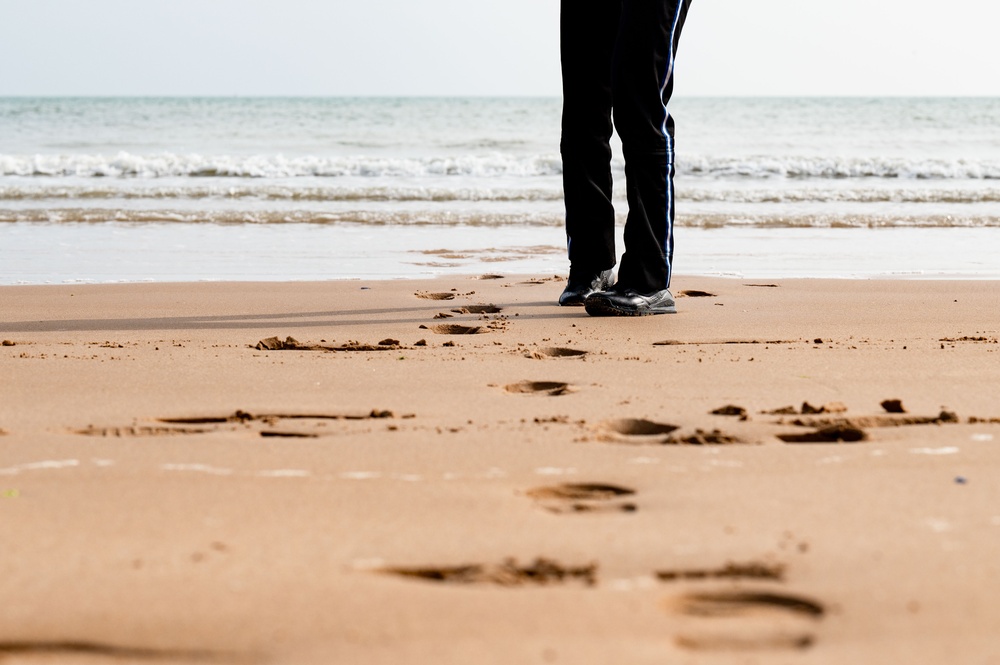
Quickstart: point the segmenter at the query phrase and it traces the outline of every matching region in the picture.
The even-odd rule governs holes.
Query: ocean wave
[[[0,201],[13,201],[78,200],[83,201],[116,200],[255,200],[285,202],[520,202],[562,201],[562,189],[525,188],[521,189],[482,187],[458,187],[454,188],[393,186],[357,187],[309,187],[262,184],[254,186],[208,186],[123,187],[112,184],[105,186],[66,186],[60,185],[0,186]]]
[[[449,210],[333,211],[286,210],[256,211],[226,210],[214,211],[101,209],[87,208],[46,208],[42,209],[0,210],[0,223],[92,224],[96,223],[149,224],[281,225],[286,224],[304,224],[327,225],[347,224],[377,226],[462,226],[485,227],[521,226],[563,228],[563,213],[538,211],[518,213]],[[740,215],[711,213],[707,214],[679,214],[676,221],[678,228],[697,228],[708,229],[742,227],[769,229],[819,228],[1000,228],[1000,216],[931,214],[915,215],[807,213],[768,213]],[[625,220],[620,215],[619,224]]]
[[[490,227],[513,226],[544,226],[563,227],[563,215],[538,212],[512,213],[485,213],[481,211],[412,211],[402,210],[377,212],[364,210],[336,211],[281,210],[263,211],[220,210],[212,211],[104,209],[84,208],[45,208],[47,209],[0,210],[0,223],[100,224],[104,223],[143,224],[279,225],[288,224],[314,224],[319,225],[356,224],[374,226],[404,225],[409,226],[471,226]]]
[[[484,187],[458,186],[454,188],[380,185],[372,186],[305,186],[262,182],[251,185],[223,186],[203,186],[188,184],[161,186],[135,186],[106,181],[102,185],[69,186],[54,181],[43,184],[0,186],[0,201],[16,202],[61,201],[269,201],[277,203],[373,203],[410,202],[445,203],[454,202],[523,203],[559,202],[563,200],[563,191],[556,182],[548,187]],[[686,182],[678,186],[677,199],[681,202],[759,204],[797,203],[906,204],[922,203],[961,204],[1000,203],[1000,188],[978,184],[974,187],[855,187],[827,188],[814,186],[787,186],[764,188],[699,188]],[[615,195],[624,203],[624,188],[619,188]]]
[[[678,172],[703,177],[742,179],[768,179],[772,178],[807,179],[889,178],[943,180],[987,180],[1000,179],[1000,161],[980,161],[936,159],[911,159],[880,157],[778,157],[764,156],[742,157],[707,157],[688,156],[678,160]]]
[[[530,178],[562,175],[562,163],[559,154],[516,155],[499,152],[481,155],[438,156],[417,158],[370,156],[318,157],[285,157],[278,155],[251,155],[247,156],[180,154],[138,155],[122,152],[115,155],[0,155],[0,176],[100,178],[250,178],[271,179],[309,177],[330,178],[346,177],[389,178],[408,178],[461,176],[475,178],[516,177]],[[696,178],[745,180],[794,179],[846,179],[859,178],[933,180],[1000,180],[1000,161],[986,160],[911,159],[884,157],[753,156],[743,157],[680,155],[677,166],[679,174]],[[616,159],[613,166],[619,173],[622,169],[621,160]]]
[[[972,189],[948,188],[921,188],[911,189],[896,186],[879,188],[854,187],[850,188],[828,189],[814,187],[755,189],[701,189],[686,187],[678,187],[677,200],[701,203],[725,202],[747,204],[793,203],[859,203],[864,204],[905,203],[970,204],[1000,202],[1000,188],[991,188],[980,185]]]
[[[679,215],[675,225],[680,228],[718,229],[732,228],[779,229],[891,229],[916,228],[1000,228],[1000,216],[980,215],[958,216],[943,214],[913,215],[861,214],[856,215],[827,213],[813,214],[792,214],[729,215],[723,214]]]
[[[505,154],[446,156],[417,158],[367,157],[284,157],[279,155],[215,156],[163,154],[150,156],[136,155],[122,152],[114,156],[94,155],[36,155],[32,156],[0,155],[0,175],[30,177],[122,177],[145,178],[177,177],[282,178],[311,177],[401,177],[460,176],[481,177],[515,176],[526,177],[561,174],[561,161],[558,155],[517,156]]]

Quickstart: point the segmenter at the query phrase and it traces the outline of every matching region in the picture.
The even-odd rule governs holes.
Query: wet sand
[[[154,284],[0,287],[0,603],[0,661],[12,663],[442,663],[987,662],[998,655],[1000,577],[1000,405],[995,392],[1000,369],[1000,287],[997,282],[676,279],[679,314],[630,320],[596,318],[553,305],[564,283],[553,277],[477,276],[421,281]]]

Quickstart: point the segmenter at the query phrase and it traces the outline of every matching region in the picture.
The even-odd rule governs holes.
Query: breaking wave
[[[872,178],[946,180],[987,180],[1000,179],[1000,161],[978,161],[935,159],[910,159],[879,157],[781,157],[756,156],[735,158],[729,157],[687,157],[679,165],[679,172],[699,176],[740,179],[800,178],[819,179]]]
[[[430,157],[420,158],[360,157],[286,157],[269,155],[233,156],[222,155],[214,156],[163,154],[151,156],[135,155],[123,152],[111,157],[100,155],[46,155],[24,156],[0,155],[0,175],[10,176],[67,177],[124,177],[147,178],[178,177],[209,178],[215,177],[248,178],[345,177],[349,176],[370,177],[470,176],[475,177],[520,176],[525,177],[561,174],[561,162],[558,156],[517,156],[497,153],[483,156]]]
[[[461,176],[478,178],[558,176],[563,172],[559,154],[532,155],[492,154],[411,158],[366,156],[328,157],[287,157],[271,155],[246,156],[179,154],[138,155],[122,152],[114,156],[96,155],[0,155],[0,175],[27,177],[159,178],[174,177],[209,178],[294,178],[305,177],[336,178],[340,177],[407,178]],[[806,179],[887,178],[929,180],[1000,180],[1000,161],[987,160],[911,159],[883,157],[709,157],[683,154],[678,160],[678,173],[694,177],[725,179]],[[615,169],[621,170],[621,162],[615,162]]]
[[[393,186],[323,187],[271,185],[262,183],[254,186],[190,186],[138,187],[126,188],[119,186],[68,186],[55,184],[0,187],[0,201],[80,200],[84,201],[119,200],[251,200],[285,202],[426,202],[477,201],[513,202],[522,201],[562,201],[562,192],[558,189],[529,188],[458,187],[454,188]]]
[[[461,202],[561,202],[564,196],[558,182],[546,187],[533,187],[529,180],[524,187],[459,186],[452,188],[397,185],[314,186],[260,183],[251,185],[218,186],[180,185],[155,186],[149,185],[123,187],[119,184],[83,186],[36,181],[26,185],[0,186],[0,200],[9,202],[58,201],[98,202],[103,201],[258,201],[279,203],[348,203],[417,202],[438,203]],[[1000,203],[1000,185],[993,187],[980,184],[974,188],[946,187],[867,187],[859,185],[843,188],[789,185],[769,188],[700,188],[689,180],[677,189],[677,200],[702,203],[725,202],[748,204],[788,203],[931,203],[954,204]],[[623,187],[615,195],[624,198]]]

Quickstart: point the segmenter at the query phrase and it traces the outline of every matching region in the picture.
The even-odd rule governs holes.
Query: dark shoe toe
[[[566,287],[560,296],[558,301],[561,306],[583,306],[588,296],[594,293],[611,287],[614,281],[613,271],[609,269],[601,272],[580,277],[571,274]]]

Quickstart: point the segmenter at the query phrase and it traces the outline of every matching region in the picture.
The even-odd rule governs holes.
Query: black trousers
[[[625,253],[618,271],[618,286],[646,293],[669,288],[673,255],[674,189],[674,123],[666,108],[673,89],[673,73],[678,41],[691,0],[561,0],[561,52],[563,100],[561,147],[570,274],[582,276],[614,267],[616,261],[610,139],[614,127],[621,138],[625,163],[628,214],[624,231]]]

